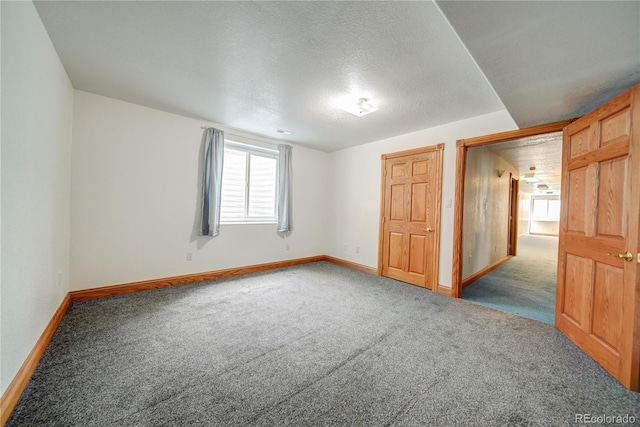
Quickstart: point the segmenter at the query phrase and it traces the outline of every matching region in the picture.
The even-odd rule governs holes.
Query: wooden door
[[[442,163],[443,143],[435,146],[402,152],[383,155],[383,180],[380,265],[382,275],[437,291],[439,252],[439,237]]]
[[[519,212],[518,214],[519,200],[519,181],[510,174],[509,212],[508,235],[508,256],[516,256],[517,250],[518,230]]]
[[[558,279],[555,323],[560,330],[628,388],[638,391],[640,379],[640,285],[638,272],[640,259],[638,254],[640,197],[640,84],[566,127],[563,138],[563,166],[561,224],[559,242]]]

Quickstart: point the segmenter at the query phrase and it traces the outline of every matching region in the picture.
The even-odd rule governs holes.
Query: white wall
[[[531,221],[529,233],[533,235],[538,235],[559,236],[559,221]]]
[[[70,173],[73,91],[69,80],[35,9],[31,2],[2,2],[1,32],[2,40],[1,136],[2,140],[1,180],[1,224],[2,230],[1,253],[1,355],[0,390],[4,393],[68,291],[70,215]]]
[[[529,232],[530,207],[531,205],[531,194],[520,191],[519,194],[518,226],[518,236],[527,235]]]
[[[503,158],[493,153],[486,146],[469,148],[467,154],[465,180],[465,193],[463,235],[463,268],[462,275],[463,279],[507,257],[508,251],[511,179],[510,175],[519,176],[518,171]],[[497,170],[504,170],[503,176],[498,177]]]
[[[441,236],[439,274],[439,283],[447,286],[451,285],[453,242],[453,209],[449,203],[454,197],[455,184],[456,140],[516,129],[516,124],[507,112],[501,111],[379,141],[331,153],[331,206],[329,222],[332,230],[327,252],[330,255],[368,266],[377,268],[381,180],[381,154],[388,153],[445,142],[443,176]],[[361,250],[356,253],[356,246]]]
[[[71,289],[79,289],[193,273],[324,254],[327,240],[327,204],[328,154],[294,145],[293,154],[293,211],[294,230],[285,240],[275,232],[276,224],[258,225],[222,225],[220,235],[215,238],[197,236],[197,208],[200,197],[199,181],[202,129],[204,122],[80,91],[75,91],[73,136],[74,144],[72,169]],[[278,142],[217,126],[226,131],[226,138],[261,145]],[[187,261],[186,252],[193,252],[193,261]]]

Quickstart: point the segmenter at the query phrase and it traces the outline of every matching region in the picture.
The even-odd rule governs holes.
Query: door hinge
[[[637,263],[640,264],[640,253],[638,253],[637,256]]]

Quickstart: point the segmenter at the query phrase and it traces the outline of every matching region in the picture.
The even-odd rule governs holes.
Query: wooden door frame
[[[517,254],[518,229],[519,219],[518,220],[519,212],[519,179],[515,178],[511,172],[509,177],[510,181],[510,185],[509,189],[510,193],[509,202],[509,215],[510,219],[508,222],[509,231],[508,252],[507,256],[516,256]]]
[[[463,229],[464,209],[464,184],[466,172],[466,163],[467,151],[469,148],[482,146],[521,138],[562,131],[564,127],[570,124],[575,119],[571,119],[517,130],[458,140],[456,144],[456,170],[454,204],[454,225],[452,271],[452,279],[451,296],[455,298],[461,298],[462,294]]]
[[[435,252],[434,256],[435,260],[435,278],[433,285],[432,292],[438,292],[439,282],[440,241],[441,229],[442,183],[444,143],[438,143],[440,144],[385,154],[381,155],[381,191],[378,250],[378,258],[377,275],[382,277],[383,263],[383,255],[385,203],[386,179],[385,174],[386,160],[404,156],[429,153],[434,151],[438,153],[438,159],[436,167],[436,197],[434,209],[435,211],[435,225],[434,240]]]

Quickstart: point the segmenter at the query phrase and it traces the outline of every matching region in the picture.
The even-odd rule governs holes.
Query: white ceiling
[[[634,84],[640,82],[640,1],[438,1],[439,5],[493,86],[520,128],[578,117],[592,110]]]
[[[523,175],[531,172],[530,167],[536,168],[533,172],[540,182],[534,183],[529,183],[520,179],[520,190],[530,194],[547,194],[551,192],[556,195],[560,194],[561,186],[562,144],[562,132],[556,132],[487,145],[488,149],[504,159]],[[539,190],[538,185],[548,185],[546,190]]]
[[[560,120],[583,112],[640,80],[640,2],[541,2],[534,4],[527,2],[396,2],[275,2],[37,1],[36,7],[75,88],[271,137],[278,138],[277,128],[293,132],[286,140],[326,151],[336,150],[507,108],[520,126]],[[370,99],[380,110],[361,118],[337,109],[336,100],[350,92]]]

